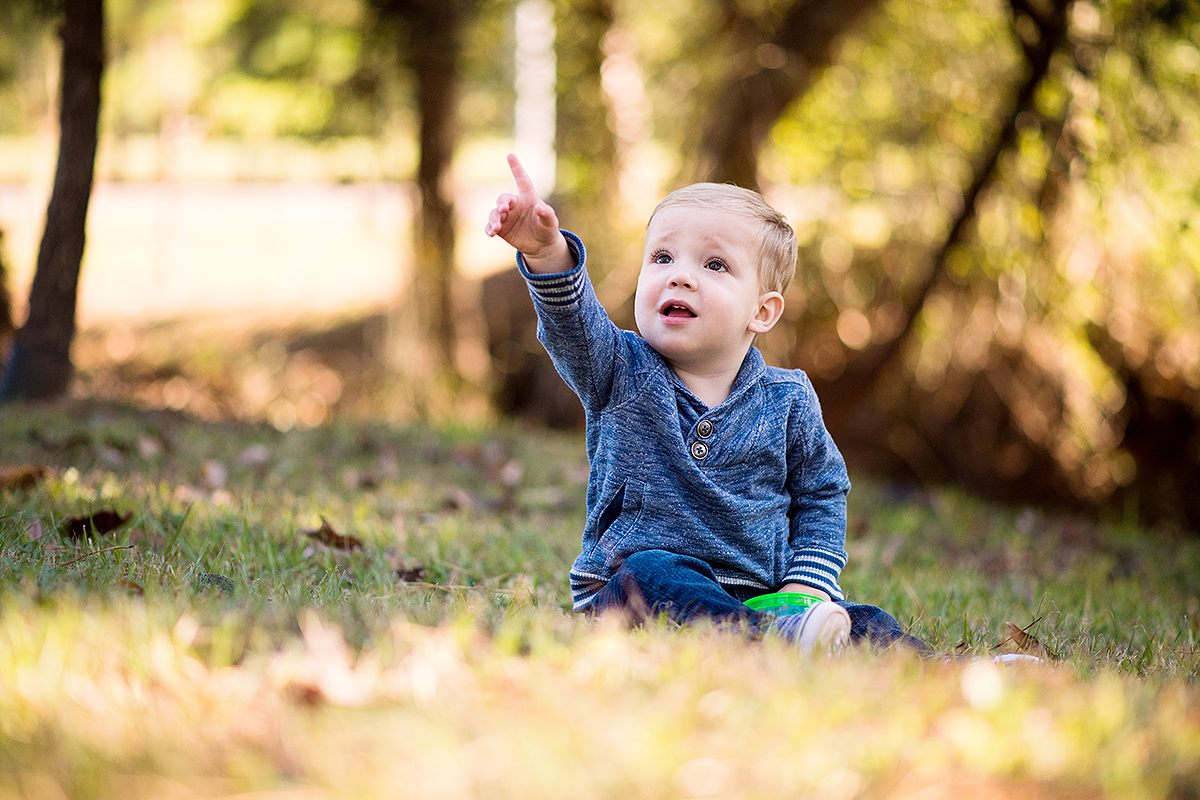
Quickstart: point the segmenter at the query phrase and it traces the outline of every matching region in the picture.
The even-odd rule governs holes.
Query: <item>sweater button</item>
[[[697,434],[700,438],[705,439],[709,438],[712,434],[714,430],[714,424],[709,420],[705,419],[700,421],[697,426]]]
[[[709,453],[709,446],[703,442],[697,441],[691,445],[690,451],[693,457],[697,460],[703,460]]]

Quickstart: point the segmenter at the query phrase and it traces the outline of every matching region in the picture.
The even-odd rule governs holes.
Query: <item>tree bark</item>
[[[393,315],[389,346],[395,366],[414,374],[409,377],[456,376],[457,333],[454,319],[455,211],[449,182],[451,163],[460,138],[457,120],[459,83],[457,72],[463,27],[469,0],[372,0],[397,50],[399,63],[413,72],[418,120],[417,208],[414,223],[414,263],[411,294]]]
[[[69,351],[75,332],[78,278],[85,245],[86,220],[92,187],[97,146],[101,83],[104,64],[104,25],[103,0],[65,0],[61,36],[63,43],[59,157],[33,284],[30,289],[28,318],[16,334],[0,385],[0,400],[53,398],[66,392],[73,372]]]
[[[612,267],[611,243],[617,236],[613,222],[619,189],[617,177],[618,154],[617,145],[601,80],[601,73],[605,58],[603,43],[614,22],[614,10],[611,0],[585,0],[571,6],[568,14],[560,20],[557,29],[557,121],[556,149],[559,162],[568,164],[573,177],[567,186],[560,185],[553,200],[563,226],[584,236],[589,243],[589,272],[598,278]]]
[[[731,183],[748,188],[758,189],[758,156],[774,125],[789,105],[808,90],[822,70],[833,61],[840,38],[877,4],[877,0],[798,0],[789,6],[779,26],[772,34],[757,41],[748,41],[743,47],[744,66],[731,77],[717,95],[700,144],[700,158],[695,177],[700,180]]]
[[[12,300],[9,285],[9,272],[5,254],[4,241],[4,231],[0,229],[0,367],[4,363],[15,326],[13,317]]]
[[[440,369],[455,372],[457,335],[454,322],[455,226],[455,209],[448,181],[454,152],[458,142],[457,110],[458,106],[457,49],[461,21],[449,4],[444,9],[433,11],[420,27],[426,35],[416,37],[411,58],[415,73],[417,102],[420,121],[419,138],[420,153],[417,180],[420,202],[417,225],[418,237],[415,288],[418,300],[417,313],[423,317],[422,328],[432,336]]]

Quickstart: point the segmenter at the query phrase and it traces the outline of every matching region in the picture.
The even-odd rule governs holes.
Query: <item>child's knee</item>
[[[642,573],[672,567],[679,557],[677,555],[664,550],[641,550],[628,555],[624,560],[622,566],[629,571],[636,573]]]

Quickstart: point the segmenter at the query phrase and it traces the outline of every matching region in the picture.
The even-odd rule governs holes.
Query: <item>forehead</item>
[[[646,244],[669,242],[682,243],[726,249],[743,248],[755,248],[760,225],[742,213],[724,209],[683,205],[675,205],[660,209],[651,219],[646,232]]]

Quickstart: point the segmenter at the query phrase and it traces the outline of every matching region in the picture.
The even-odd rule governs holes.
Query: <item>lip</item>
[[[658,313],[661,318],[670,321],[683,321],[693,319],[698,316],[692,306],[684,300],[666,300],[659,306]],[[668,311],[673,308],[678,308],[683,309],[689,313],[681,316],[668,315]]]

